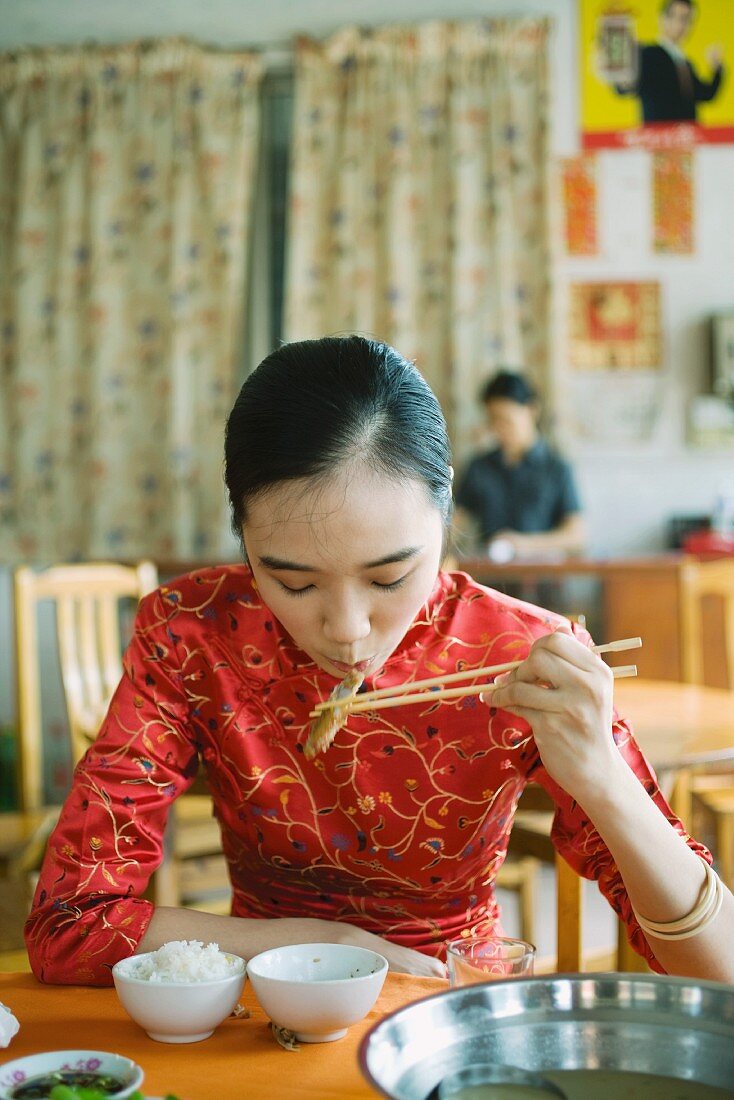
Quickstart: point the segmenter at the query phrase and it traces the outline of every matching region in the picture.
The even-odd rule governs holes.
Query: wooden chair
[[[586,964],[583,953],[582,922],[583,881],[556,851],[550,839],[554,811],[553,802],[544,789],[534,784],[529,784],[521,798],[510,838],[510,849],[518,856],[529,856],[555,867],[557,898],[558,943],[556,969],[560,972],[575,972],[583,970]],[[648,972],[647,963],[629,945],[624,924],[619,920],[614,966],[620,972]]]
[[[681,575],[681,645],[684,679],[690,683],[734,689],[734,558],[702,562],[691,559],[685,563]],[[725,770],[711,773],[685,772],[676,778],[676,804],[684,820],[693,823],[697,817],[704,824],[707,817],[713,822],[713,849],[719,872],[728,886],[734,888],[734,773]]]
[[[528,855],[517,858],[508,856],[497,875],[496,883],[497,889],[509,891],[517,895],[519,912],[519,933],[521,938],[531,943],[535,943],[535,912],[537,889],[538,859]]]
[[[28,878],[0,878],[0,972],[28,970],[29,966],[23,938],[23,927],[30,909],[32,898],[31,882]]]
[[[58,808],[44,806],[38,607],[45,600],[55,605],[57,643],[70,735],[72,760],[78,760],[96,736],[121,675],[125,606],[136,603],[157,586],[157,571],[151,561],[132,566],[109,563],[58,565],[39,573],[24,566],[15,573],[15,602],[19,728],[20,814],[0,818],[4,837],[13,833],[16,842],[0,853],[8,874],[24,873],[38,865],[47,836],[56,820]],[[151,885],[151,895],[158,905],[198,904],[219,911],[228,910],[230,894],[218,825],[213,819],[209,794],[186,795],[173,805],[165,840],[165,858]],[[206,870],[203,892],[197,886]],[[190,860],[197,864],[182,868]],[[25,831],[27,843],[20,843]]]
[[[59,565],[39,573],[25,566],[16,570],[14,579],[19,729],[20,803],[24,811],[36,811],[43,805],[42,727],[38,619],[38,604],[51,600],[55,605],[57,642],[71,742],[72,760],[79,759],[96,736],[122,672],[122,632],[120,620],[120,604],[122,600],[138,601],[157,586],[157,570],[150,561],[130,567],[113,563]]]
[[[686,682],[711,686],[734,688],[734,557],[704,562],[691,559],[685,562],[681,574],[681,645],[683,677]]]

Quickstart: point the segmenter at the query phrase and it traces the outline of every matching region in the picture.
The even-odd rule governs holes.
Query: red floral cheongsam
[[[516,804],[529,778],[547,788],[557,805],[552,841],[578,873],[594,880],[628,926],[633,945],[651,959],[611,855],[583,811],[546,774],[527,724],[471,697],[351,715],[326,753],[309,762],[303,755],[313,704],[326,698],[337,682],[299,650],[261,600],[246,565],[203,570],[170,582],[142,601],[124,664],[124,674],[98,737],[76,769],[72,789],[50,840],[26,933],[29,955],[37,977],[53,983],[110,985],[110,965],[135,951],[154,909],[141,895],[161,858],[164,827],[171,802],[191,784],[203,760],[233,884],[233,914],[250,918],[317,917],[346,921],[426,953],[441,956],[444,941],[478,925],[491,926],[499,919],[493,884],[505,855]],[[382,687],[524,657],[534,639],[552,629],[559,617],[480,586],[463,573],[440,574],[431,597],[392,656],[366,687]],[[615,720],[613,731],[618,748],[656,803],[697,853],[708,854],[688,837],[660,794],[655,777],[624,722]]]

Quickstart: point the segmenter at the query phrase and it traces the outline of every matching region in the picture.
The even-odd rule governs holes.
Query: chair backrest
[[[710,561],[686,561],[681,571],[681,648],[684,681],[734,689],[734,557]]]
[[[37,810],[43,803],[41,685],[40,654],[38,634],[38,605],[45,600],[55,604],[58,651],[71,739],[72,760],[78,760],[96,735],[121,674],[122,633],[120,616],[123,600],[139,600],[157,586],[157,571],[153,562],[143,561],[133,567],[104,562],[54,566],[40,573],[24,566],[16,570],[14,580],[21,809]]]

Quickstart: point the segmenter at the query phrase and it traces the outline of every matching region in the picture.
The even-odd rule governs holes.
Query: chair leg
[[[674,784],[670,799],[670,804],[673,811],[681,821],[686,829],[691,829],[692,809],[692,776],[689,770],[681,769],[676,775]]]
[[[621,972],[630,973],[648,973],[650,969],[645,959],[632,949],[627,937],[626,926],[623,921],[618,920],[617,933],[617,948],[616,969]]]
[[[734,814],[718,811],[715,816],[716,820],[717,853],[720,876],[725,885],[731,889],[734,884]]]
[[[535,943],[535,912],[537,861],[531,857],[526,857],[521,861],[524,871],[524,875],[519,893],[520,925],[521,938],[530,943]]]
[[[173,858],[166,858],[155,872],[152,881],[152,899],[156,906],[179,907],[181,906],[177,869]]]
[[[178,862],[174,851],[175,821],[173,813],[169,816],[163,840],[163,860],[155,872],[150,883],[152,898],[156,906],[180,907],[181,903]]]
[[[566,862],[558,853],[555,860],[557,889],[557,970],[561,973],[580,972],[582,968],[581,910],[582,900],[582,879]]]

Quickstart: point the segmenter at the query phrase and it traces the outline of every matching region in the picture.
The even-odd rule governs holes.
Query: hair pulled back
[[[397,480],[411,478],[422,482],[447,526],[451,515],[451,453],[445,421],[434,393],[415,366],[386,344],[355,335],[289,342],[264,359],[243,385],[228,419],[225,440],[225,479],[230,499],[233,529],[240,538],[248,506],[259,494],[280,483],[301,479],[326,480],[344,466],[359,461]]]

